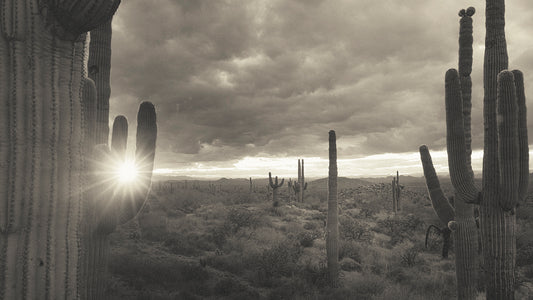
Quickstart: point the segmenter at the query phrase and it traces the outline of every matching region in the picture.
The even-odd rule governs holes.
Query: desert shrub
[[[365,242],[369,242],[372,238],[372,234],[367,226],[350,217],[341,217],[339,224],[340,235],[343,239],[348,240]]]
[[[361,209],[360,214],[362,216],[365,218],[372,218],[376,213],[376,211],[374,209],[365,207]]]
[[[366,274],[363,276],[359,276],[353,281],[348,285],[338,291],[339,295],[333,298],[340,299],[367,299],[369,300],[382,293],[385,288],[385,283],[381,277],[374,275],[370,274]]]
[[[209,266],[215,269],[231,273],[237,275],[242,275],[247,268],[246,262],[241,255],[233,253],[228,255],[222,255],[208,256],[202,259],[205,261],[205,265]]]
[[[321,289],[329,286],[329,275],[326,263],[322,261],[317,264],[314,264],[309,261],[307,261],[301,271],[300,276],[302,278],[309,284],[314,287]]]
[[[315,230],[319,227],[318,226],[316,222],[306,222],[305,224],[304,222],[303,228],[307,230]]]
[[[202,254],[202,251],[214,251],[217,246],[204,235],[194,234],[185,234],[175,233],[167,235],[166,239],[164,240],[163,245],[172,253],[180,255],[193,256],[197,256]]]
[[[521,247],[517,249],[516,262],[517,266],[523,266],[533,264],[533,244],[529,244],[521,245]]]
[[[411,247],[406,249],[400,254],[400,256],[402,265],[406,266],[407,267],[412,267],[416,265],[416,264],[420,262],[420,260],[418,256],[419,254],[419,249],[416,247]]]
[[[361,263],[362,258],[361,257],[361,248],[355,243],[351,241],[340,241],[339,244],[339,259],[341,260],[344,258],[349,258],[359,263]]]
[[[402,242],[405,239],[409,239],[413,238],[414,234],[413,233],[423,226],[424,222],[418,217],[413,215],[409,215],[405,217],[396,218],[388,217],[386,219],[378,221],[377,225],[374,229],[375,231],[389,235],[391,238],[390,243],[390,247]]]
[[[342,270],[351,272],[352,271],[356,271],[360,272],[362,271],[362,267],[359,263],[352,259],[347,257],[344,257],[339,263]]]
[[[264,250],[253,258],[252,261],[255,266],[254,270],[257,272],[258,278],[264,279],[261,283],[268,286],[272,284],[271,279],[275,277],[289,276],[297,272],[298,268],[297,263],[303,251],[300,245],[287,240],[283,242]]]
[[[214,287],[214,291],[215,295],[220,296],[227,296],[247,289],[244,286],[239,282],[232,278],[228,277],[224,277],[217,282]]]
[[[312,247],[315,239],[318,237],[318,234],[314,232],[304,231],[305,232],[301,232],[297,235],[297,239],[302,247]]]
[[[209,278],[209,273],[199,265],[186,263],[173,260],[148,260],[145,256],[129,255],[115,255],[109,261],[109,269],[111,273],[119,276],[132,287],[139,287],[154,286],[169,289],[174,289],[185,288],[191,292],[191,288],[198,295],[197,287],[204,285]]]
[[[526,278],[533,279],[533,265],[529,265],[524,268],[524,275]]]
[[[250,211],[245,208],[234,208],[229,211],[225,221],[226,223],[234,234],[238,232],[242,228],[248,227],[249,228],[257,228],[260,223],[260,218],[258,213]]]
[[[291,277],[286,280],[282,281],[279,286],[276,286],[272,288],[268,296],[268,300],[281,300],[304,299],[308,299],[309,297],[311,287],[302,279],[298,277]]]

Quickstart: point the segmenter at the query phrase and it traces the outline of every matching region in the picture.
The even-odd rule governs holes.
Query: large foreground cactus
[[[455,213],[467,212],[466,218],[474,222],[471,216],[471,208],[459,209],[458,205],[465,203],[480,204],[480,222],[482,243],[484,279],[487,299],[514,299],[516,243],[515,230],[515,210],[519,202],[525,200],[528,182],[529,162],[526,112],[523,79],[521,71],[507,71],[508,61],[504,29],[505,0],[486,0],[486,28],[484,74],[484,140],[483,179],[481,193],[475,185],[471,166],[470,125],[470,94],[471,46],[460,49],[459,72],[451,69],[446,74],[447,149],[451,180],[456,192]],[[461,230],[461,222],[451,222],[452,229]],[[469,15],[468,10],[460,12],[465,22],[472,22],[464,17]],[[428,157],[427,148],[421,147],[421,154]],[[469,43],[468,38],[460,39],[460,44]],[[471,31],[471,27],[465,29]]]
[[[5,0],[0,3],[0,97],[2,101],[0,123],[0,223],[0,299],[76,299],[79,295],[80,220],[83,209],[83,182],[84,150],[83,119],[81,101],[84,73],[86,32],[108,20],[118,7],[119,1],[74,0],[70,1]]]

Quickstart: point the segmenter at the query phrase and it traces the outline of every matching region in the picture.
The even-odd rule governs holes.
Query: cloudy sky
[[[482,72],[484,29],[484,1],[438,0],[165,0],[129,0],[122,3],[113,21],[111,117],[123,113],[134,127],[137,107],[141,100],[151,100],[157,107],[159,131],[155,167],[158,172],[205,177],[265,177],[270,170],[275,176],[296,177],[298,157],[306,160],[306,176],[327,176],[328,130],[335,129],[338,138],[339,176],[370,176],[391,175],[398,169],[403,174],[422,174],[418,153],[418,146],[425,143],[431,148],[439,172],[446,172],[444,105],[444,72],[457,64],[459,10],[473,5],[477,10],[474,19],[473,122],[474,149],[481,149],[483,137],[482,112]],[[533,88],[527,84],[533,77],[533,5],[530,0],[507,1],[507,34],[510,68],[520,68],[525,73],[526,95],[533,95]],[[474,169],[480,169],[482,152],[474,151]],[[529,109],[528,119],[533,120],[533,109]]]

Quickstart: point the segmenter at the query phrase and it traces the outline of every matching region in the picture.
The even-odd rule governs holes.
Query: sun
[[[117,166],[116,172],[116,176],[117,178],[120,183],[130,183],[136,180],[138,173],[137,169],[134,162],[132,161],[125,161],[123,162]]]

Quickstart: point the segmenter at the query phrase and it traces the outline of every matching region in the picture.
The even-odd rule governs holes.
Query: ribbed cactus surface
[[[5,0],[0,3],[0,95],[3,104],[0,109],[0,194],[0,299],[77,299],[79,294],[80,224],[83,207],[85,136],[83,127],[87,120],[82,113],[84,86],[89,85],[84,81],[86,52],[84,45],[87,30],[112,16],[119,2],[78,0],[63,2],[28,0]],[[107,10],[99,6],[109,5]]]
[[[446,75],[447,145],[450,175],[456,194],[454,221],[449,223],[450,229],[459,231],[455,235],[470,241],[475,230],[471,230],[474,224],[472,210],[465,203],[479,204],[484,279],[487,299],[514,299],[514,282],[516,250],[515,223],[515,210],[518,203],[526,197],[529,172],[529,156],[523,76],[520,71],[507,71],[508,61],[505,37],[505,0],[486,0],[486,24],[485,55],[483,79],[484,83],[484,140],[483,179],[481,192],[475,187],[471,163],[471,137],[470,133],[471,89],[470,73],[471,69],[471,37],[473,8],[459,12],[461,17],[459,71],[449,70]],[[464,266],[471,260],[468,255],[463,262],[456,258],[457,267]],[[422,161],[426,160],[427,148],[421,148]],[[460,232],[465,225],[469,229]],[[448,214],[436,212],[440,215]],[[458,269],[458,282],[460,276]]]

